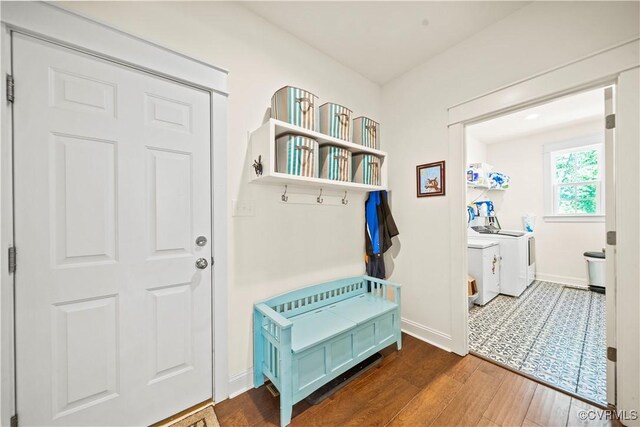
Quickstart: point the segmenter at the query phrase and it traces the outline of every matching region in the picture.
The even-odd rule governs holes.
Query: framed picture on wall
[[[441,196],[445,196],[445,161],[440,161],[416,166],[417,190],[417,197]]]

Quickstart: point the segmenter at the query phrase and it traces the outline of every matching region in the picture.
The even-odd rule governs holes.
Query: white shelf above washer
[[[488,185],[476,184],[468,182],[467,183],[467,187],[470,188],[482,190],[497,191],[506,191],[506,189],[504,188],[493,188]]]

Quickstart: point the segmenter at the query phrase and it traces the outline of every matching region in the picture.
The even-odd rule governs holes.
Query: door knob
[[[201,247],[206,245],[207,241],[207,238],[204,236],[198,236],[195,241],[196,245]]]
[[[198,269],[203,269],[207,268],[208,264],[208,261],[204,258],[198,258],[195,264]]]

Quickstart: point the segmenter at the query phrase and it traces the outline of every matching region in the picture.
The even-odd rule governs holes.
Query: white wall
[[[638,35],[640,26],[638,2],[535,2],[427,62],[383,87],[383,123],[386,140],[402,142],[387,145],[390,165],[389,185],[393,189],[394,214],[400,230],[405,232],[400,235],[401,250],[393,255],[394,268],[391,279],[403,284],[403,316],[414,333],[444,347],[450,347],[452,326],[450,293],[451,279],[450,225],[449,197],[415,198],[415,165],[449,158],[447,108],[500,87],[572,61]]]
[[[233,199],[252,202],[256,214],[251,217],[230,217],[229,338],[229,375],[235,380],[229,392],[236,392],[252,377],[244,375],[252,365],[251,312],[253,302],[295,288],[348,275],[364,274],[363,226],[364,218],[363,195],[349,194],[349,205],[344,207],[291,204],[287,205],[280,202],[281,187],[247,183],[251,159],[246,158],[248,134],[262,124],[272,94],[281,87],[288,84],[308,89],[320,97],[320,102],[331,101],[347,106],[357,115],[380,118],[380,87],[265,21],[238,4],[223,2],[68,2],[65,7],[162,45],[228,69],[230,94],[229,103],[229,206],[231,211]]]
[[[496,170],[511,176],[509,189],[505,191],[491,191],[486,194],[495,203],[497,215],[503,228],[523,230],[522,215],[530,213],[536,215],[535,231],[536,241],[536,266],[538,279],[577,285],[587,285],[587,276],[583,252],[588,251],[598,251],[605,247],[605,222],[585,222],[572,223],[564,222],[547,222],[543,219],[545,202],[544,175],[544,145],[550,143],[599,134],[604,142],[604,119],[565,127],[512,140],[487,145],[487,161]]]
[[[473,137],[467,131],[465,137],[467,152],[467,164],[476,163],[487,163],[487,145],[483,142]],[[478,200],[483,200],[486,192],[485,190],[468,187],[466,197],[467,205]]]
[[[466,137],[467,159],[467,163],[482,163],[486,162],[487,154],[487,145],[479,140],[475,138],[467,133]]]

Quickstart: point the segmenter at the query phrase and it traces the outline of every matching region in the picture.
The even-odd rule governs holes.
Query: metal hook
[[[281,195],[281,199],[283,202],[287,202],[288,201],[287,190],[287,185],[285,185],[285,189],[283,194]]]
[[[348,204],[347,195],[347,191],[345,191],[345,194],[343,198],[342,199],[342,203],[343,205],[347,205]]]
[[[320,192],[320,193],[318,197],[317,198],[317,203],[322,204],[323,202],[322,193],[323,191],[321,187]]]
[[[257,160],[254,160],[254,162],[252,165],[252,166],[254,169],[256,176],[261,176],[263,172],[263,167],[261,159],[261,155],[260,154]]]

